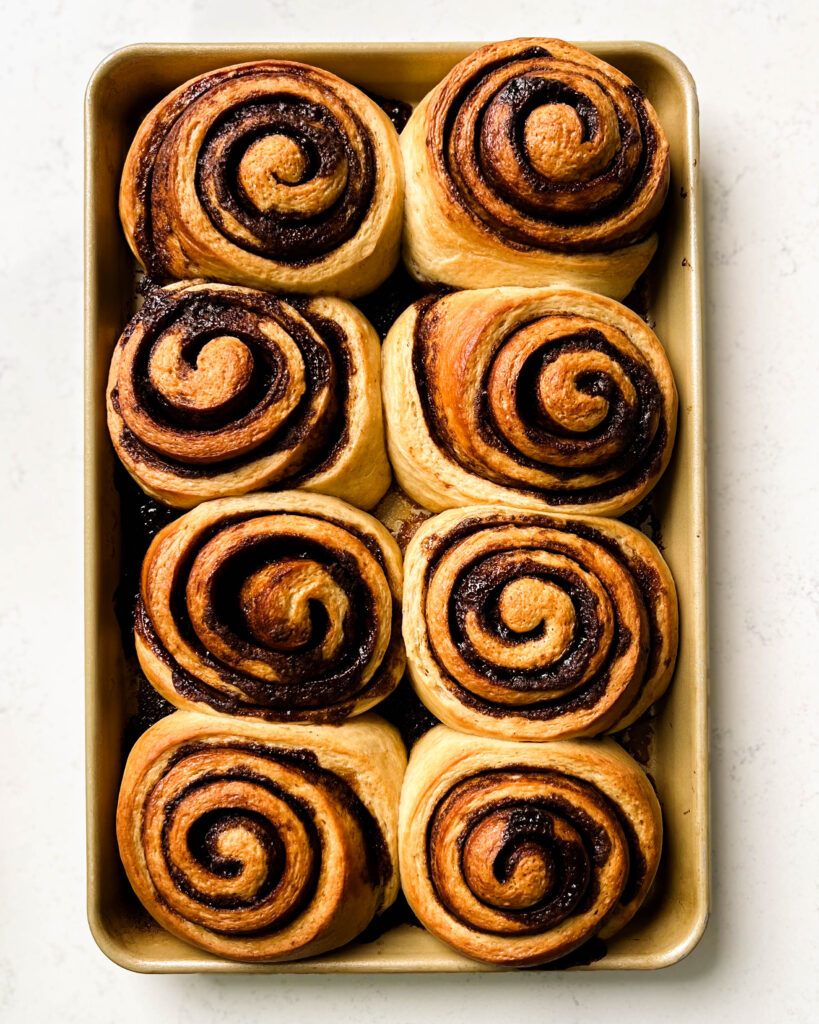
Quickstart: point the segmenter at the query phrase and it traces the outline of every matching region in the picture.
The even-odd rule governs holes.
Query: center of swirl
[[[309,158],[297,141],[283,134],[271,134],[257,139],[246,150],[239,164],[239,180],[247,195],[258,209],[265,211],[275,206],[280,185],[294,185],[302,181],[309,168]]]
[[[575,622],[575,614],[571,599],[566,592],[549,581],[533,577],[523,577],[509,583],[501,593],[498,608],[502,620],[510,629],[519,634],[532,631],[542,623],[545,628],[551,660],[563,653],[571,640]]]
[[[498,603],[498,609],[506,625],[516,633],[528,633],[543,623],[549,638],[550,646],[557,656],[567,648],[574,628],[574,607],[568,594],[547,580],[541,580],[531,577],[524,577],[519,580],[513,580],[504,590]]]
[[[489,664],[512,671],[536,668],[542,671],[559,661],[566,653],[575,636],[576,616],[571,596],[553,581],[539,576],[523,575],[503,585],[499,595],[497,611],[502,623],[515,633],[521,635],[521,641],[511,643],[494,628],[480,605],[469,607],[464,617],[465,634],[475,653]],[[501,579],[509,574],[534,570],[546,572],[550,569],[566,567],[565,559],[542,552],[512,552],[496,555],[486,560],[473,579],[476,584],[482,576],[487,584],[495,574]]]
[[[309,165],[308,157],[296,140],[284,134],[272,134],[257,140],[247,150],[241,164],[240,174],[257,172],[268,176],[273,175],[283,183],[294,184],[302,180]]]
[[[629,408],[636,406],[636,395],[634,387],[621,368],[603,353],[591,352],[575,352],[559,356],[544,367],[538,382],[538,395],[542,410],[558,425],[575,433],[591,432],[604,421],[609,409],[609,402],[605,395],[595,393],[588,387],[592,380],[606,380],[615,386]]]
[[[551,104],[535,108],[527,118],[524,126],[523,139],[527,157],[532,167],[543,176],[558,181],[569,181],[578,179],[578,156],[582,151],[584,126],[576,110],[567,104]]]
[[[553,856],[547,848],[530,837],[508,850],[510,828],[515,814],[514,809],[489,816],[471,832],[465,844],[463,859],[470,889],[480,899],[491,906],[513,910],[529,907],[542,901],[556,883],[556,868]]]
[[[330,210],[341,197],[348,182],[349,163],[342,149],[336,145],[322,155],[314,152],[318,140],[297,139],[285,134],[273,133],[258,138],[249,145],[240,158],[237,173],[238,183],[247,200],[261,215],[276,214],[298,221]]]
[[[314,609],[317,604],[323,608],[327,624],[323,647],[326,656],[331,657],[337,650],[343,639],[343,624],[349,609],[349,600],[327,570],[318,563],[307,560],[283,560],[263,567],[251,574],[241,586],[239,597],[241,608],[249,631],[260,644],[277,651],[293,651],[308,644],[315,631]]]
[[[193,410],[212,410],[224,405],[243,391],[250,383],[254,365],[253,356],[246,344],[232,335],[222,335],[212,338],[203,345],[193,363],[184,356],[184,340],[180,332],[170,331],[160,339],[151,352],[149,364],[149,378],[154,388],[173,406]]]
[[[252,899],[267,887],[272,889],[283,868],[283,851],[275,828],[261,816],[227,807],[209,810],[193,821],[187,832],[187,851],[201,869],[220,879],[224,897]]]

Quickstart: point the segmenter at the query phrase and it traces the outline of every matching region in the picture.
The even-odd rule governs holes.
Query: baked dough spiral
[[[406,759],[397,731],[373,715],[342,726],[296,726],[242,721],[177,711],[146,731],[130,752],[121,786],[117,814],[117,833],[122,861],[137,896],[157,922],[178,937],[221,956],[247,961],[283,961],[319,954],[349,941],[396,898],[398,887],[396,834],[398,798]]]
[[[120,214],[128,242],[150,277],[157,281],[200,276],[279,291],[338,294],[349,298],[368,293],[386,278],[398,260],[404,188],[398,137],[387,115],[361,91],[331,73],[304,64],[278,60],[265,60],[218,69],[186,82],[161,101],[142,122],[128,154],[120,184]]]
[[[662,847],[662,815],[650,783],[638,765],[613,741],[557,741],[546,744],[524,744],[465,736],[439,725],[418,741],[411,754],[402,791],[399,818],[399,857],[403,889],[411,908],[430,931],[462,953],[490,964],[519,967],[541,964],[567,954],[595,935],[608,938],[627,923],[643,903],[655,876]]]
[[[669,181],[668,143],[652,105],[628,77],[583,50],[556,39],[524,38],[485,45],[455,66],[416,108],[401,136],[406,178],[404,257],[411,272],[421,280],[469,288],[502,285],[535,286],[569,284],[619,298],[626,296],[656,250],[654,225],[666,197]]]
[[[188,508],[203,500],[285,485],[330,493],[369,509],[387,489],[391,476],[384,445],[380,389],[380,343],[371,325],[355,307],[341,299],[323,297],[285,301],[260,291],[199,281],[184,282],[153,291],[123,332],[112,357],[107,392],[108,427],[117,454],[144,491],[169,504]]]
[[[221,499],[203,504],[166,526],[154,539],[144,559],[135,625],[136,652],[150,682],[170,703],[185,709],[286,721],[338,721],[369,709],[394,689],[406,664],[401,639],[401,557],[397,545],[384,527],[370,516],[334,498],[295,491]]]
[[[677,393],[668,360],[656,336],[638,316],[614,300],[573,289],[494,288],[421,299],[404,312],[388,334],[381,359],[389,454],[398,483],[414,500],[433,511],[480,502],[501,502],[525,508],[617,515],[636,505],[656,483],[670,459],[676,429]]]
[[[576,519],[519,511],[500,506],[476,506],[442,513],[424,523],[407,546],[404,570],[404,634],[410,678],[421,700],[443,723],[469,733],[518,740],[539,741],[619,731],[634,721],[666,690],[675,665],[678,637],[678,612],[674,581],[655,545],[642,533],[615,520],[587,517]]]

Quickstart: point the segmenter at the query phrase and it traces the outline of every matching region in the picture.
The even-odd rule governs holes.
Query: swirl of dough
[[[119,796],[117,830],[121,855],[131,884],[147,910],[163,927],[189,942],[223,956],[248,961],[277,961],[312,955],[342,945],[357,935],[377,913],[393,902],[397,892],[396,849],[397,805],[405,762],[404,750],[395,730],[373,715],[342,727],[270,725],[177,711],[149,729],[137,742],[129,755]]]
[[[438,725],[413,747],[402,791],[399,819],[399,854],[403,889],[412,909],[429,930],[465,955],[492,964],[520,967],[542,964],[567,954],[595,935],[612,936],[636,913],[651,887],[659,861],[662,843],[662,818],[652,787],[638,765],[613,741],[557,741],[546,744],[524,744],[465,736]]]
[[[398,483],[415,501],[432,510],[494,500],[525,508],[617,515],[636,505],[658,481],[671,456],[676,429],[677,393],[668,360],[656,336],[639,317],[614,300],[570,289],[495,288],[422,299],[405,311],[388,334],[382,356],[389,453]]]
[[[668,688],[676,657],[678,628],[676,592],[671,574],[655,546],[642,533],[617,521],[597,518],[570,519],[493,506],[476,506],[442,513],[425,522],[410,542],[405,555],[404,632],[410,678],[421,700],[443,723],[470,733],[520,740],[545,740],[620,730],[635,720]]]
[[[143,563],[135,631],[137,655],[149,681],[172,703],[181,708],[273,720],[338,721],[369,709],[393,690],[405,668],[401,636],[401,558],[396,543],[375,519],[336,499],[293,491],[208,501],[168,525],[154,539]]]
[[[125,164],[120,191],[120,214],[130,246],[151,277],[158,281],[199,276],[281,291],[326,292],[352,297],[373,290],[390,272],[398,259],[403,197],[401,158],[397,135],[387,115],[361,91],[331,73],[296,62],[265,60],[220,69],[192,79],[167,96],[147,116],[134,139]]]
[[[243,493],[263,487],[299,486],[340,496],[367,509],[378,501],[391,479],[384,446],[380,396],[379,341],[373,329],[356,308],[342,299],[324,298],[284,301],[266,293],[235,286],[186,281],[152,292],[123,332],[112,357],[107,392],[108,427],[119,458],[144,491],[172,505],[190,507],[202,500]]]
[[[407,177],[404,259],[417,278],[470,288],[492,285],[538,286],[567,283],[621,298],[627,294],[657,248],[654,225],[666,197],[669,181],[668,143],[652,105],[627,76],[583,50],[556,39],[523,38],[484,46],[455,66],[415,110],[401,138]]]

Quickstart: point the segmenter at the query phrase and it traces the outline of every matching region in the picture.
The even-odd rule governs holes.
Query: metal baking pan
[[[248,965],[217,958],[182,942],[157,926],[131,893],[117,853],[114,823],[116,800],[136,698],[137,677],[125,656],[114,602],[120,579],[120,504],[114,480],[115,458],[106,430],[104,388],[111,351],[134,305],[134,266],[117,215],[118,184],[125,153],[142,116],[165,94],[188,78],[227,64],[272,57],[298,60],[329,69],[363,88],[386,97],[416,102],[479,43],[423,43],[135,45],[115,52],[98,67],[90,80],[86,100],[85,259],[85,549],[88,914],[92,934],[105,954],[121,966],[140,972],[479,972],[493,969],[461,956],[418,927],[402,923],[370,939],[309,960],[278,965]],[[681,612],[680,652],[675,679],[653,717],[632,740],[655,781],[665,814],[665,849],[654,895],[628,927],[609,942],[604,956],[581,966],[590,969],[650,969],[673,964],[692,950],[705,928],[709,902],[709,852],[704,397],[702,360],[700,192],[698,182],[698,108],[694,83],[682,62],[663,47],[641,42],[579,44],[624,71],[644,90],[656,108],[671,143],[671,191],[660,229],[660,246],[643,283],[644,311],[668,352],[680,394],[680,417],[675,454],[652,502],[661,528],[663,551],[677,582]]]

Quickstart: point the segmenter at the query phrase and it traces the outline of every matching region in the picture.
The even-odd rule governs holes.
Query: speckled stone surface
[[[289,1021],[305,1022],[546,1021],[809,1021],[816,1010],[817,680],[819,621],[819,544],[813,520],[818,493],[816,419],[819,343],[815,324],[819,178],[813,4],[737,0],[728,4],[588,0],[580,5],[413,0],[408,4],[301,0],[144,0],[139,4],[51,1],[4,7],[2,212],[0,372],[4,539],[0,593],[2,801],[0,956],[0,1018],[8,1022]],[[703,941],[685,962],[656,974],[534,974],[497,977],[139,977],[110,964],[95,947],[85,922],[81,588],[81,449],[82,89],[95,64],[113,48],[135,41],[427,39],[495,39],[522,34],[555,35],[570,39],[650,38],[682,56],[697,81],[701,103],[705,225],[711,587],[714,867],[713,918]]]

